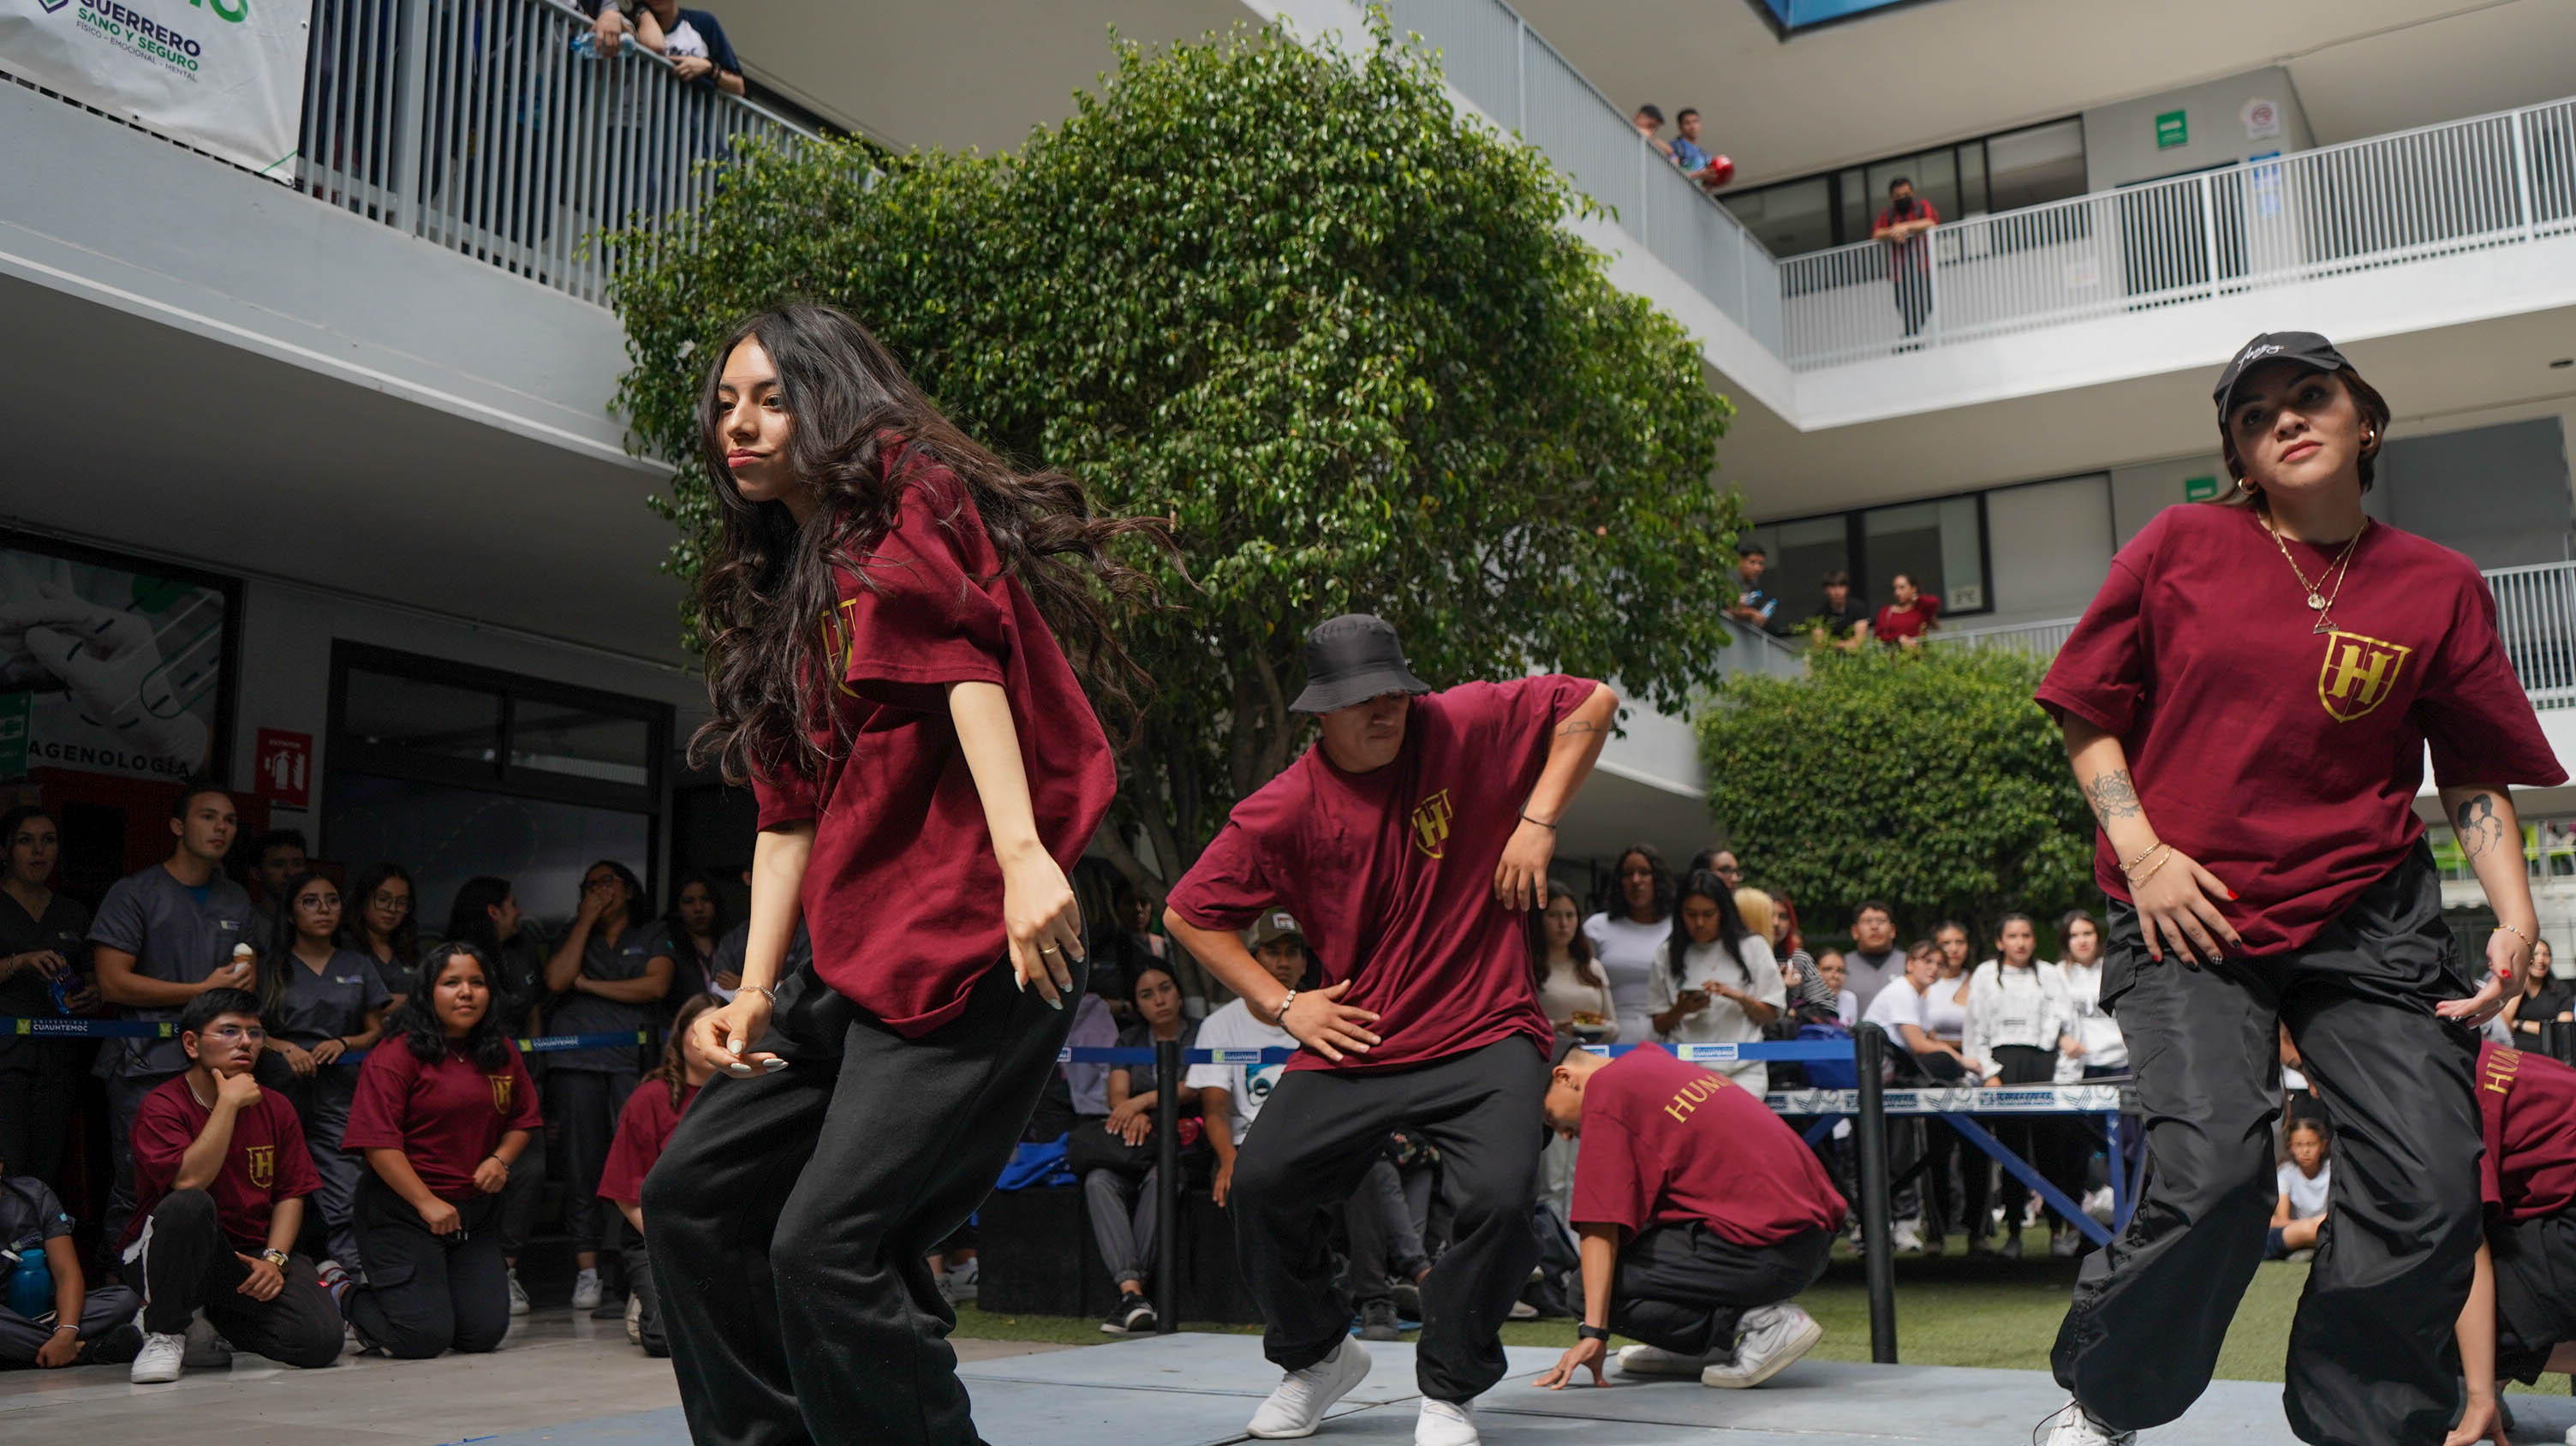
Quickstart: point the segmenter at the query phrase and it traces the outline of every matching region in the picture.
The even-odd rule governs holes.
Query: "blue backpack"
[[[1811,1087],[1830,1089],[1853,1089],[1857,1087],[1857,1069],[1854,1059],[1812,1060],[1804,1062],[1804,1072]],[[1799,1026],[1795,1038],[1800,1041],[1834,1041],[1849,1043],[1853,1037],[1852,1030],[1838,1022],[1811,1022]]]

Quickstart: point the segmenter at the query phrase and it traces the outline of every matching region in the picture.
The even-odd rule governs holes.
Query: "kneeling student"
[[[125,1228],[123,1258],[144,1281],[143,1344],[129,1371],[133,1383],[173,1382],[182,1374],[190,1319],[201,1307],[213,1328],[234,1345],[304,1369],[335,1365],[343,1344],[343,1325],[307,1257],[291,1253],[304,1219],[305,1199],[320,1188],[298,1117],[284,1096],[261,1090],[252,1073],[266,1043],[258,997],[239,989],[215,988],[195,995],[177,1021],[178,1042],[191,1067],[149,1092],[138,1107],[131,1135],[137,1205]]]
[[[2457,1324],[2457,1341],[2469,1400],[2449,1443],[2505,1442],[2497,1387],[2500,1376],[2531,1382],[2543,1373],[2576,1370],[2576,1293],[2566,1283],[2576,1279],[2576,1070],[2547,1056],[2482,1044],[2475,1079],[2484,1148],[2480,1172],[2486,1223],[2469,1301]]]
[[[362,1151],[368,1170],[360,1179],[353,1208],[366,1283],[331,1282],[361,1343],[399,1359],[433,1358],[449,1348],[474,1354],[498,1348],[510,1320],[509,1273],[499,1235],[500,1195],[540,1119],[533,1081],[492,1006],[492,968],[479,946],[458,940],[439,946],[422,963],[415,986],[389,1024],[390,1040],[370,1053],[360,1072],[343,1137],[345,1148]]]
[[[89,1290],[72,1237],[74,1222],[46,1182],[33,1176],[10,1177],[5,1159],[0,1159],[0,1248],[16,1258],[14,1267],[0,1270],[11,1296],[39,1296],[53,1306],[51,1312],[30,1317],[0,1302],[0,1363],[52,1369],[66,1366],[131,1362],[142,1340],[132,1323],[139,1301],[130,1289],[113,1283]],[[29,1274],[28,1283],[15,1278],[22,1272]],[[49,1289],[36,1283],[50,1280]]]
[[[668,1030],[662,1062],[644,1075],[628,1097],[603,1167],[597,1193],[619,1210],[631,1229],[622,1250],[629,1288],[626,1327],[630,1341],[651,1357],[666,1358],[670,1354],[646,1243],[646,1226],[640,1204],[646,1179],[688,1107],[714,1073],[714,1066],[683,1047],[699,1015],[723,1002],[712,993],[698,993],[679,1005]]]
[[[1759,1384],[1810,1350],[1822,1337],[1822,1327],[1790,1301],[1822,1275],[1846,1207],[1813,1154],[1755,1093],[1649,1045],[1605,1061],[1568,1041],[1558,1044],[1546,1101],[1547,1124],[1564,1138],[1581,1138],[1570,1215],[1579,1234],[1584,1303],[1578,1341],[1537,1384],[1554,1390],[1588,1367],[1600,1384],[1608,1336],[1613,1332],[1641,1341],[1620,1351],[1619,1368],[1628,1375],[1697,1375],[1706,1386],[1737,1389]]]

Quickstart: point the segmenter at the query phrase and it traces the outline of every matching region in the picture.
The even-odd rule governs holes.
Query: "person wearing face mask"
[[[2292,1326],[2283,1399],[2292,1430],[2310,1441],[2436,1441],[2461,1403],[2450,1331],[2468,1296],[2478,1241],[2478,1128],[2473,1036],[2525,970],[2537,927],[2510,786],[2553,786],[2567,779],[2499,640],[2495,598],[2467,557],[2373,520],[2363,507],[2391,409],[2324,336],[2286,331],[2256,336],[2227,361],[2212,392],[2233,500],[2164,508],[2119,552],[2100,592],[2059,651],[2036,696],[2062,727],[2073,773],[2100,824],[2095,877],[2111,898],[2103,997],[2130,1046],[2153,1164],[2140,1205],[2100,1271],[2080,1280],[2052,1360],[2073,1401],[2058,1416],[2053,1446],[2114,1444],[2180,1416],[2207,1385],[2235,1305],[2258,1265],[2271,1186],[2276,1030],[2284,1025],[2305,1071],[2332,1106],[2340,1144],[2328,1230]],[[2443,809],[2498,921],[2476,976],[2463,968],[2416,803],[2428,752]]]
[[[288,881],[279,892],[278,932],[260,961],[259,988],[272,1078],[297,1111],[322,1185],[315,1198],[325,1229],[330,1264],[360,1269],[359,1242],[351,1211],[361,1172],[357,1159],[344,1151],[342,1143],[360,1066],[343,1056],[363,1056],[380,1038],[390,999],[369,957],[337,945],[342,915],[341,895],[329,877],[309,872]]]
[[[1421,1285],[1426,1321],[1417,1348],[1418,1446],[1467,1446],[1478,1439],[1471,1403],[1506,1371],[1499,1330],[1540,1254],[1529,1224],[1542,1140],[1527,1127],[1539,1110],[1553,1030],[1531,987],[1524,917],[1543,903],[1557,824],[1594,764],[1617,709],[1616,693],[1594,680],[1551,674],[1433,691],[1408,668],[1396,630],[1375,615],[1349,614],[1320,623],[1306,638],[1307,685],[1290,706],[1319,718],[1320,742],[1243,802],[1171,893],[1165,919],[1176,942],[1301,1045],[1236,1162],[1238,1259],[1267,1325],[1265,1353],[1286,1375],[1246,1428],[1262,1438],[1304,1436],[1369,1370],[1366,1349],[1347,1335],[1353,1306],[1330,1277],[1325,1222],[1311,1202],[1349,1197],[1399,1125],[1439,1150],[1453,1242]],[[1232,933],[1271,907],[1286,907],[1306,929],[1330,982],[1312,991],[1280,984]]]
[[[471,1354],[495,1350],[506,1334],[511,1313],[507,1265],[494,1223],[509,1174],[541,1123],[533,1080],[493,1011],[489,962],[475,945],[450,941],[423,958],[417,991],[391,1023],[392,1039],[366,1059],[342,1143],[366,1158],[356,1206],[368,1276],[363,1286],[323,1273],[363,1347],[401,1359],[427,1359],[450,1349]]]
[[[1873,226],[1873,238],[1888,247],[1888,268],[1905,337],[1914,338],[1921,330],[1933,309],[1932,248],[1924,234],[1938,226],[1942,219],[1930,200],[1917,197],[1910,179],[1901,176],[1890,181],[1888,205],[1879,214]]]

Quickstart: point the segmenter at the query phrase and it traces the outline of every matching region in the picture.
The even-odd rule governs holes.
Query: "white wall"
[[[1982,628],[2071,616],[2082,612],[2106,575],[2114,549],[2112,487],[2108,476],[2098,475],[2000,489],[1988,494],[1986,503],[1993,616],[1963,621],[1962,626]]]
[[[2098,191],[2274,152],[2291,152],[2313,148],[2314,140],[2288,73],[2277,66],[2154,95],[2082,111],[2089,189]],[[2283,128],[2278,136],[2250,138],[2241,114],[2247,101],[2258,98],[2274,102]],[[2175,110],[2185,111],[2189,143],[2170,149],[2157,149],[2154,117]]]

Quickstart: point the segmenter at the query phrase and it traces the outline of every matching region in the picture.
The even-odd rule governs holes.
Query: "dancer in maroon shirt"
[[[1094,590],[1134,593],[1145,580],[1108,556],[1120,534],[1157,533],[1154,524],[1099,519],[1072,478],[1015,472],[941,416],[875,339],[842,312],[800,305],[750,318],[714,351],[701,402],[701,438],[724,528],[700,589],[713,713],[693,747],[757,793],[760,817],[741,993],[695,1021],[687,1047],[715,1070],[642,1187],[648,1248],[691,1431],[699,1443],[972,1443],[978,1439],[946,1336],[954,1323],[924,1256],[966,1220],[999,1174],[1051,1073],[1083,984],[1082,921],[1065,873],[1087,848],[1115,788],[1109,742],[1057,636],[1079,640],[1094,684],[1115,695],[1134,676]],[[781,977],[800,915],[811,935],[811,962]]]
[[[1549,675],[1433,692],[1410,671],[1392,626],[1357,613],[1323,622],[1307,639],[1308,684],[1291,708],[1320,716],[1320,742],[1240,804],[1170,896],[1166,920],[1175,938],[1263,1019],[1277,1023],[1301,1044],[1241,1146],[1229,1195],[1242,1272],[1267,1324],[1265,1352],[1288,1375],[1246,1428],[1260,1438],[1308,1436],[1329,1407],[1367,1375],[1368,1353],[1346,1333],[1353,1306],[1335,1285],[1320,1202],[1347,1199],[1396,1126],[1417,1130],[1440,1150],[1453,1242],[1421,1286],[1426,1317],[1417,1357],[1420,1446],[1466,1446],[1478,1439],[1468,1404],[1506,1370],[1499,1328],[1538,1257],[1528,1222],[1543,1134],[1537,1128],[1554,1031],[1529,981],[1525,915],[1542,904],[1557,822],[1591,769],[1618,707],[1612,690],[1589,680]],[[1234,932],[1271,906],[1294,913],[1325,970],[1324,988],[1286,988],[1255,960]]]
[[[2096,877],[2113,900],[2102,996],[2130,1045],[2153,1168],[2131,1225],[2081,1281],[2053,1354],[2057,1378],[2073,1392],[2053,1446],[2117,1444],[2180,1416],[2207,1385],[2227,1326],[2261,1256],[2272,1191],[2276,1019],[2332,1104],[2340,1137],[2329,1219],[2290,1338],[2284,1396],[2291,1427],[2310,1443],[2438,1442],[2460,1402],[2451,1331],[2470,1288],[2477,1233],[2473,1039],[2457,1023],[2491,1016],[2526,963],[2536,926],[2509,787],[2566,780],[2501,647],[2492,594],[2466,557],[2369,519],[2362,505],[2390,411],[2324,337],[2297,332],[2259,335],[2227,364],[2215,391],[2222,445],[2239,490],[2229,504],[2168,507],[2129,543],[2037,692],[2063,728],[2074,773],[2101,824]],[[2486,946],[2493,975],[2471,999],[2414,803],[2428,746],[2443,806],[2501,924]]]
[[[2462,1421],[2448,1439],[2450,1446],[2489,1440],[2507,1446],[2497,1392],[2500,1376],[2531,1383],[2542,1373],[2576,1370],[2576,1272],[2576,1069],[2543,1055],[2486,1044],[2481,1046],[2475,1080],[2482,1146],[2480,1181],[2486,1226],[2471,1297],[2458,1322],[2458,1340],[2469,1399]]]

